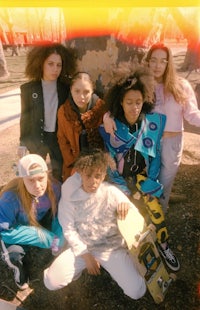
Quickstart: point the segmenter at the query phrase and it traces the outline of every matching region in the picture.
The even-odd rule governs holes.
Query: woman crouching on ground
[[[9,182],[2,191],[0,198],[0,245],[1,257],[14,272],[14,278],[15,282],[20,289],[26,289],[28,286],[28,275],[25,267],[24,260],[27,254],[28,246],[33,246],[41,248],[52,248],[52,254],[56,256],[56,250],[63,245],[64,240],[61,227],[58,222],[56,215],[58,202],[60,198],[61,185],[60,182],[51,180],[48,175],[46,162],[41,156],[34,154],[28,154],[20,159],[18,165],[18,177]],[[42,224],[42,223],[45,219],[51,227],[48,231]]]

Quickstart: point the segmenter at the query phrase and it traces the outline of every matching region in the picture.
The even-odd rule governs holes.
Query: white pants
[[[174,137],[167,137],[163,138],[162,142],[161,161],[161,169],[160,173],[159,178],[160,183],[163,184],[164,188],[164,198],[161,198],[160,200],[163,210],[164,213],[166,213],[168,206],[170,195],[172,188],[174,180],[178,171],[179,166],[180,166],[183,149],[183,134],[181,134]]]
[[[138,272],[128,251],[128,250],[121,248],[112,252],[98,253],[92,253],[93,255],[99,262],[104,269],[108,271],[111,276],[118,284],[123,290],[126,295],[133,299],[139,299],[145,294],[146,288],[145,282],[142,276]],[[67,249],[67,250],[60,254],[54,261],[51,266],[44,271],[44,283],[46,287],[50,290],[56,290],[68,285],[71,281],[78,279],[82,272],[86,267],[84,259],[80,256],[75,257],[71,249]]]

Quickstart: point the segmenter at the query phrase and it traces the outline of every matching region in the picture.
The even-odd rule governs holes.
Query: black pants
[[[48,152],[50,157],[51,162],[52,174],[57,180],[62,181],[62,171],[63,161],[61,152],[58,144],[56,132],[44,132],[44,141],[46,148],[46,153],[43,157],[47,155]]]

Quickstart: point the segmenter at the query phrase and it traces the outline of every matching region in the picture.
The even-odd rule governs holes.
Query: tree
[[[184,36],[187,40],[188,46],[187,44],[187,49],[185,57],[184,62],[181,68],[182,71],[187,71],[191,72],[191,71],[200,67],[200,32],[198,26],[199,10],[194,8],[194,9],[188,17],[187,17],[183,14],[179,8],[174,7],[169,9],[170,14],[172,15]]]
[[[3,79],[7,77],[8,75],[9,77],[9,73],[7,69],[7,65],[3,49],[2,40],[3,39],[5,34],[4,33],[2,25],[0,23],[0,79]],[[6,37],[5,40],[7,39]]]
[[[0,79],[3,79],[9,76],[9,73],[7,69],[7,65],[4,54],[2,43],[1,39],[0,41]]]
[[[47,11],[47,9],[45,8],[35,8],[35,12],[37,20],[37,34],[39,34],[40,41],[45,41],[44,26],[44,22]]]

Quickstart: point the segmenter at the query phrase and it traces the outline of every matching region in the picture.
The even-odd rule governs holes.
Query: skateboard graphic
[[[135,218],[135,214],[134,209],[130,208],[126,217],[123,221],[118,219],[118,227],[120,232],[125,240],[130,252],[137,267],[140,273],[144,278],[146,282],[147,287],[155,302],[158,304],[162,302],[172,281],[175,281],[177,275],[168,273],[163,263],[159,253],[155,244],[156,236],[155,229],[154,225],[150,225],[146,228],[144,223],[138,223]]]

